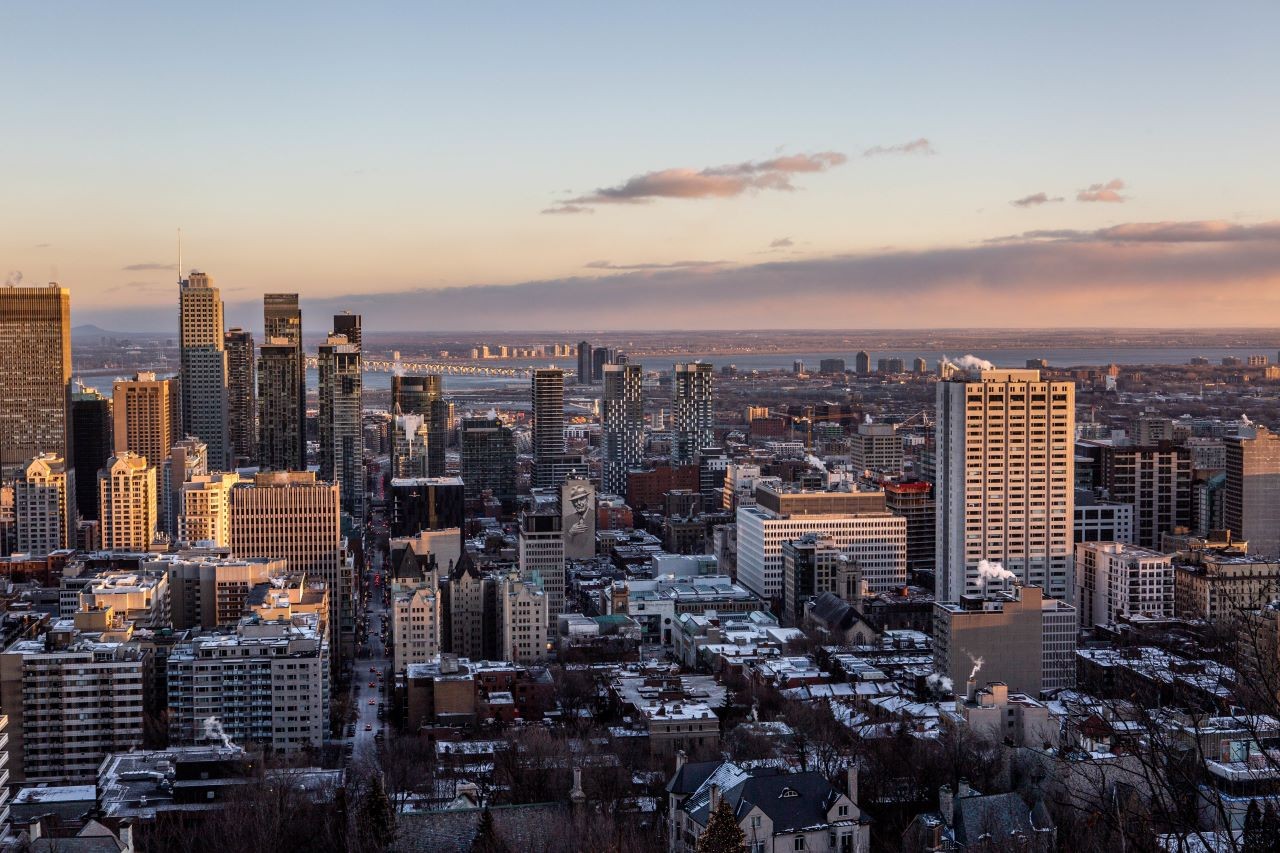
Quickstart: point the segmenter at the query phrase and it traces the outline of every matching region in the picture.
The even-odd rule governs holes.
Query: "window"
[[[797,851],[802,851],[806,849],[805,842],[805,836],[801,835],[797,835],[794,839],[793,849]]]

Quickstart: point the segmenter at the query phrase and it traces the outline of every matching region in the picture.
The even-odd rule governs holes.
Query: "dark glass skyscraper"
[[[444,400],[442,377],[435,374],[402,376],[392,375],[392,416],[407,415],[418,415],[423,417],[427,426],[426,471],[427,476],[443,476],[445,472],[445,448],[448,438],[448,403]],[[393,430],[393,443],[406,439],[400,430]],[[393,458],[397,451],[393,448]]]
[[[111,456],[113,445],[111,400],[94,389],[81,386],[71,395],[71,412],[76,504],[81,517],[90,520],[98,520],[98,501],[97,473]]]
[[[463,527],[465,503],[463,481],[456,477],[392,479],[390,491],[391,509],[390,533],[392,537],[413,536],[425,530],[437,530]]]
[[[233,462],[238,465],[250,465],[258,453],[257,430],[257,406],[254,339],[252,333],[239,328],[233,328],[225,333],[228,370],[228,408],[229,430]]]
[[[486,489],[505,504],[514,502],[516,491],[515,477],[516,453],[513,432],[495,417],[485,418],[463,419],[460,430],[461,458],[461,472],[467,500],[478,500]]]
[[[319,396],[319,462],[321,479],[339,483],[342,506],[357,526],[363,525],[365,493],[361,348],[344,335],[334,332],[318,350]],[[338,315],[334,320],[349,320],[355,315]],[[359,335],[359,318],[355,316],[354,328]]]
[[[577,382],[582,385],[591,384],[593,372],[592,347],[590,343],[584,340],[578,344],[577,353]]]
[[[264,299],[264,337],[260,349],[258,384],[259,422],[259,465],[266,470],[306,470],[306,403],[305,364],[302,343],[301,315],[297,294],[265,294]]]

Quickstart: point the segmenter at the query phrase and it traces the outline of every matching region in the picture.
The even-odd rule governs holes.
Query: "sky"
[[[261,293],[300,291],[307,315],[347,309],[363,312],[366,327],[390,330],[514,330],[1243,325],[1280,327],[1279,51],[1280,3],[703,3],[275,4],[76,3],[1,4],[0,273],[34,283],[56,279],[72,290],[73,321],[122,331],[176,329],[177,229],[183,229],[183,266],[209,272],[221,288],[231,322],[261,327]]]

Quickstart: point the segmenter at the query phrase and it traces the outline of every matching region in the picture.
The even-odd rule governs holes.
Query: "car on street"
[[[364,729],[366,731],[372,731],[372,725],[370,724],[365,724]]]

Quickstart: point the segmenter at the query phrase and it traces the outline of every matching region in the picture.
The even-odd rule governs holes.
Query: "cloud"
[[[1077,202],[1098,202],[1121,203],[1127,200],[1126,196],[1121,195],[1119,191],[1125,189],[1125,184],[1123,180],[1117,178],[1102,184],[1093,184],[1077,193]]]
[[[169,264],[155,263],[138,263],[125,266],[121,270],[128,271],[176,271],[178,268],[176,263]]]
[[[1048,203],[1055,203],[1064,201],[1063,197],[1050,197],[1044,192],[1037,192],[1009,202],[1014,206],[1026,208],[1040,205]]]
[[[709,261],[699,260],[679,261],[668,263],[650,263],[616,264],[606,260],[597,260],[586,263],[584,267],[590,269],[625,271],[711,268],[727,265],[726,261]]]
[[[832,151],[810,154],[785,155],[761,161],[750,161],[701,169],[673,168],[643,173],[615,186],[600,188],[590,193],[566,199],[542,211],[546,213],[579,213],[589,211],[593,205],[614,204],[647,204],[658,198],[691,199],[728,198],[759,190],[795,191],[791,178],[797,174],[823,172],[847,162],[847,155]]]
[[[1280,221],[1272,221],[1250,225],[1243,225],[1223,220],[1200,220],[1196,221],[1172,221],[1137,223],[1127,223],[1095,230],[1049,229],[1027,231],[1017,235],[993,238],[985,242],[994,243],[1028,241],[1059,241],[1119,244],[1134,243],[1218,243],[1264,241],[1280,241]]]
[[[49,248],[52,247],[52,243],[40,243],[36,244],[34,248],[39,249]]]
[[[550,207],[542,210],[541,214],[574,214],[585,213],[589,214],[595,212],[593,208],[574,204],[564,204],[557,207]]]
[[[571,328],[660,329],[681,328],[936,328],[1018,326],[1097,326],[1099,316],[1116,325],[1179,326],[1193,315],[1200,324],[1270,323],[1280,309],[1280,222],[1224,228],[1217,223],[1128,224],[1094,232],[1058,231],[1060,236],[913,250],[880,249],[861,253],[706,268],[627,270],[509,284],[490,284],[349,295],[307,302],[304,311],[328,313],[345,308],[364,313],[366,328],[401,329],[412,316],[430,317],[433,329],[549,330]]]
[[[794,241],[789,237],[774,239],[769,245],[770,249],[788,248],[794,246]]]
[[[862,153],[862,157],[872,157],[885,155],[908,154],[933,155],[937,153],[928,139],[923,137],[902,144],[887,146],[878,145],[865,149]]]

